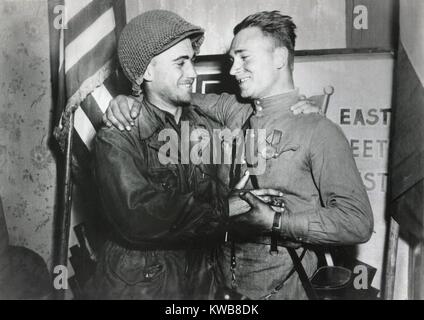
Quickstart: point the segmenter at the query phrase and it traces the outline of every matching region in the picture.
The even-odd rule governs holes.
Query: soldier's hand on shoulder
[[[294,105],[290,108],[294,115],[297,115],[303,113],[303,114],[316,113],[321,113],[321,111],[319,107],[314,100],[306,98],[305,96],[301,96],[300,100]]]
[[[134,97],[122,95],[119,95],[112,100],[111,100],[107,109],[103,116],[103,121],[105,125],[109,127],[114,126],[121,131],[125,130],[130,131],[132,126],[135,124],[134,119],[136,119],[140,112],[141,108],[141,102],[134,98]]]

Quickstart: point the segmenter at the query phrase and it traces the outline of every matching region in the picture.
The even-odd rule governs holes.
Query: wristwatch
[[[281,230],[282,220],[282,213],[280,212],[275,211],[274,216],[273,224],[272,226],[271,239],[270,254],[273,255],[277,255],[278,253],[278,238],[280,234]]]
[[[281,230],[282,218],[282,213],[276,211],[274,215],[274,218],[272,228],[272,232],[275,233],[279,234]]]

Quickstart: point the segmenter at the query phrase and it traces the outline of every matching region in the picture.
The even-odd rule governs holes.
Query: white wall
[[[201,54],[223,54],[228,49],[232,38],[232,28],[245,17],[256,12],[266,10],[279,10],[285,14],[291,15],[298,25],[298,36],[297,49],[315,49],[342,48],[346,47],[346,34],[345,1],[335,0],[268,0],[264,1],[254,0],[178,0],[127,0],[127,19],[131,19],[139,13],[154,9],[166,9],[177,13],[192,23],[203,27],[206,31],[206,38],[201,50]]]

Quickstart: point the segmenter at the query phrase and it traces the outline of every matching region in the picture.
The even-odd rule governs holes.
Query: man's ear
[[[285,47],[278,47],[274,49],[274,57],[277,69],[283,69],[289,65],[289,52],[287,48]]]
[[[145,72],[143,76],[144,81],[150,82],[153,81],[154,76],[153,69],[152,60],[147,67]]]

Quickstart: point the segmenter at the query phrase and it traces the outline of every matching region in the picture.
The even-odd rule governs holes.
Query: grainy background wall
[[[206,31],[204,44],[202,45],[201,54],[221,54],[226,52],[231,42],[232,36],[232,28],[245,17],[256,12],[266,10],[278,10],[291,15],[297,24],[299,37],[296,45],[298,50],[313,49],[346,48],[346,34],[345,1],[335,0],[268,0],[264,1],[254,0],[217,0],[213,1],[195,0],[176,1],[172,0],[127,0],[127,16],[129,20],[141,12],[160,8],[175,12],[191,22],[203,27]]]
[[[11,244],[24,246],[38,252],[50,265],[52,242],[52,230],[56,177],[56,169],[55,162],[47,145],[49,131],[50,113],[52,107],[50,79],[49,50],[49,38],[47,12],[47,0],[0,0],[0,7],[0,123],[0,196],[2,197]]]

